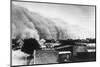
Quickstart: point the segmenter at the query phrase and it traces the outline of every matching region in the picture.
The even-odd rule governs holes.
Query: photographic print
[[[94,5],[69,4],[61,3],[54,3],[44,2],[26,1],[11,1],[11,66],[32,66],[37,65],[56,64],[68,63],[85,62],[89,62],[96,61],[96,19],[96,6]]]

